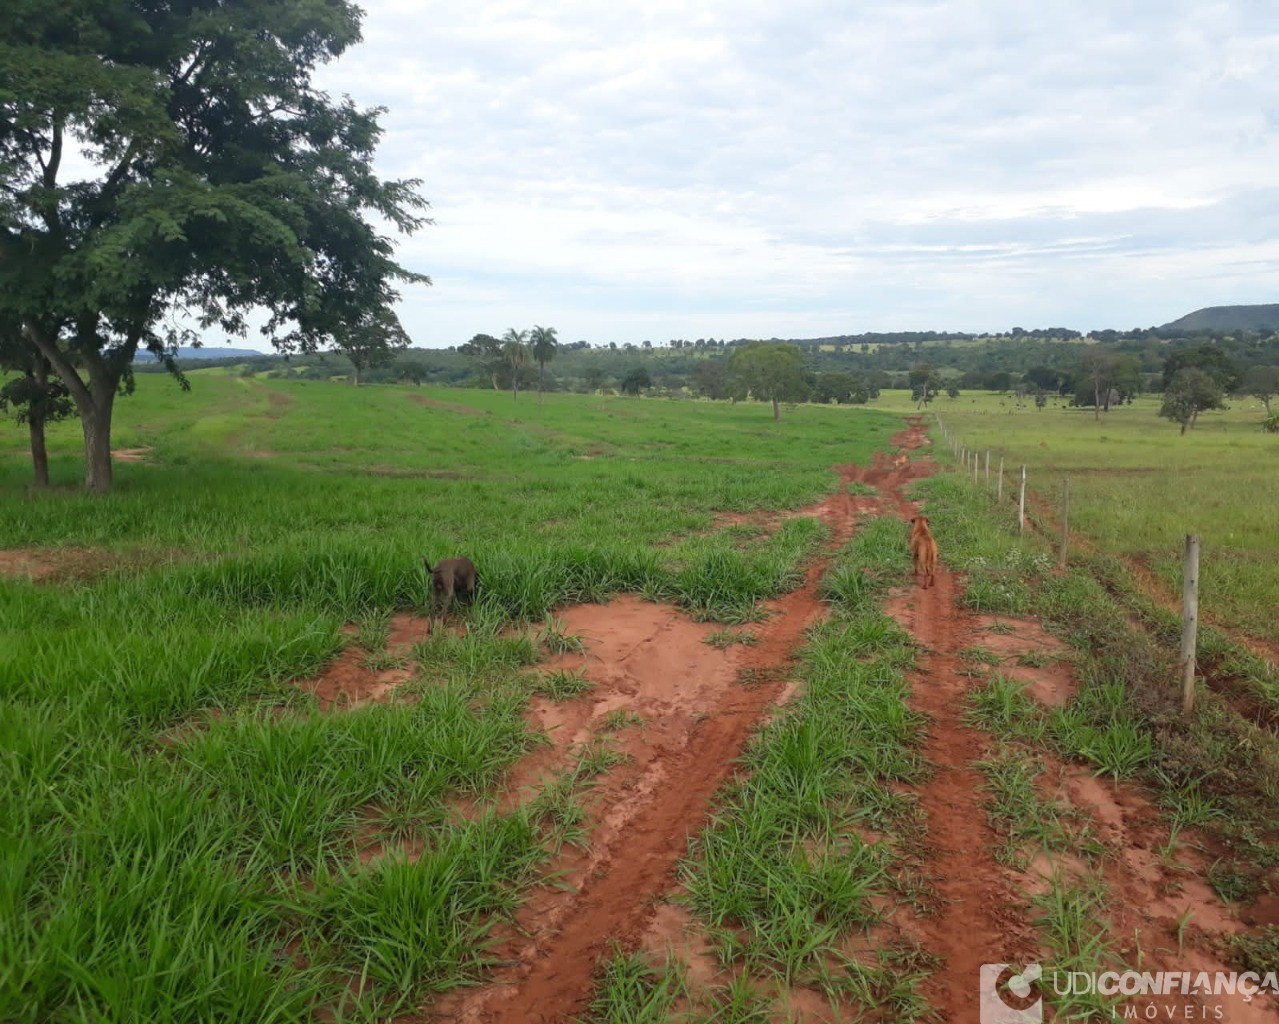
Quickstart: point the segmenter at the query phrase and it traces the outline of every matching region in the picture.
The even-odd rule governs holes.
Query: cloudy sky
[[[1279,301],[1279,8],[1272,1],[1080,0],[917,2],[906,0],[525,0],[454,2],[366,0],[365,41],[320,73],[323,88],[387,110],[377,166],[383,177],[419,177],[436,223],[400,243],[401,262],[432,277],[433,287],[406,289],[400,315],[416,345],[436,347],[537,324],[556,327],[561,341],[616,342],[706,337],[803,337],[873,330],[1150,327],[1206,305]]]

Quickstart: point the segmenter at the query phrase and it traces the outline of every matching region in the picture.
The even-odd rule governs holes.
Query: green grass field
[[[794,587],[821,534],[810,518],[751,541],[711,528],[718,512],[797,507],[835,488],[831,464],[864,461],[901,425],[899,418],[871,410],[800,407],[773,424],[768,407],[549,395],[540,414],[535,396],[403,388],[260,382],[211,371],[194,373],[189,396],[161,377],[140,377],[138,395],[118,403],[115,447],[150,447],[146,462],[117,464],[117,489],[100,499],[77,492],[79,440],[74,422],[52,431],[54,491],[29,494],[22,433],[6,433],[0,461],[0,550],[47,558],[74,547],[75,573],[42,585],[0,575],[0,931],[0,1020],[289,1021],[325,1006],[344,1020],[375,1020],[478,975],[484,929],[518,903],[540,864],[572,833],[566,816],[547,804],[460,818],[449,807],[493,791],[507,766],[538,742],[522,715],[533,685],[521,670],[546,654],[537,629],[550,608],[626,590],[676,601],[697,615],[732,623],[750,620],[759,601]],[[327,716],[289,680],[315,672],[343,646],[345,622],[374,635],[390,610],[420,608],[427,597],[421,558],[471,554],[485,583],[466,641],[418,644],[408,700],[373,704]],[[376,839],[384,854],[361,868],[360,855]]]
[[[1180,595],[1184,535],[1197,532],[1202,540],[1201,610],[1214,619],[1270,641],[1279,643],[1279,558],[1275,558],[1279,524],[1279,437],[1259,429],[1263,411],[1254,399],[1231,400],[1229,411],[1202,414],[1197,428],[1180,437],[1176,425],[1158,416],[1159,397],[1145,395],[1094,420],[1092,410],[1072,409],[1058,401],[1039,411],[1029,401],[1019,407],[1014,398],[982,393],[934,400],[932,410],[963,444],[983,454],[989,448],[994,466],[1002,454],[1008,472],[1026,464],[1029,487],[1054,507],[1053,517],[1043,527],[1055,531],[1063,480],[1069,478],[1071,527],[1109,553],[1137,559],[1156,572],[1169,599]],[[877,408],[913,408],[904,393],[886,393]],[[938,437],[938,456],[948,453]]]

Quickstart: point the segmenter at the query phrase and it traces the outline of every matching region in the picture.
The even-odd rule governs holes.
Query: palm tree
[[[513,400],[518,401],[518,386],[519,372],[525,363],[527,358],[526,342],[528,335],[528,331],[518,331],[511,327],[503,336],[502,352],[512,366],[513,392]]]
[[[558,349],[555,329],[538,326],[534,326],[531,331],[530,347],[532,355],[539,365],[539,411],[542,405],[543,381],[545,363],[553,359]]]

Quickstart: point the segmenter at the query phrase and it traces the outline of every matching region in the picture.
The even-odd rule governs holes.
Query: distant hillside
[[[263,356],[261,352],[254,350],[217,346],[206,346],[204,347],[180,347],[177,356],[180,361],[238,359]],[[156,358],[150,351],[143,350],[138,352],[135,358],[135,362],[154,362]]]
[[[1241,305],[1210,307],[1203,308],[1164,325],[1162,329],[1180,330],[1189,332],[1200,331],[1265,330],[1279,329],[1279,304]]]

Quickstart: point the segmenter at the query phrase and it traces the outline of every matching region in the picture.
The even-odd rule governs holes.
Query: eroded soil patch
[[[411,678],[412,673],[408,667],[376,667],[380,662],[370,660],[370,653],[356,644],[349,644],[342,653],[317,677],[299,681],[296,685],[301,689],[314,695],[322,710],[345,710],[370,702],[389,699],[397,688]],[[412,645],[429,635],[430,619],[423,617],[403,613],[392,616],[386,653],[390,658],[408,661]],[[355,629],[349,626],[342,631],[349,635],[354,635]]]
[[[99,548],[65,546],[56,548],[23,548],[0,550],[0,575],[42,583],[51,583],[91,579],[110,571],[130,567],[145,567],[172,559],[172,555],[151,551],[125,552]]]

